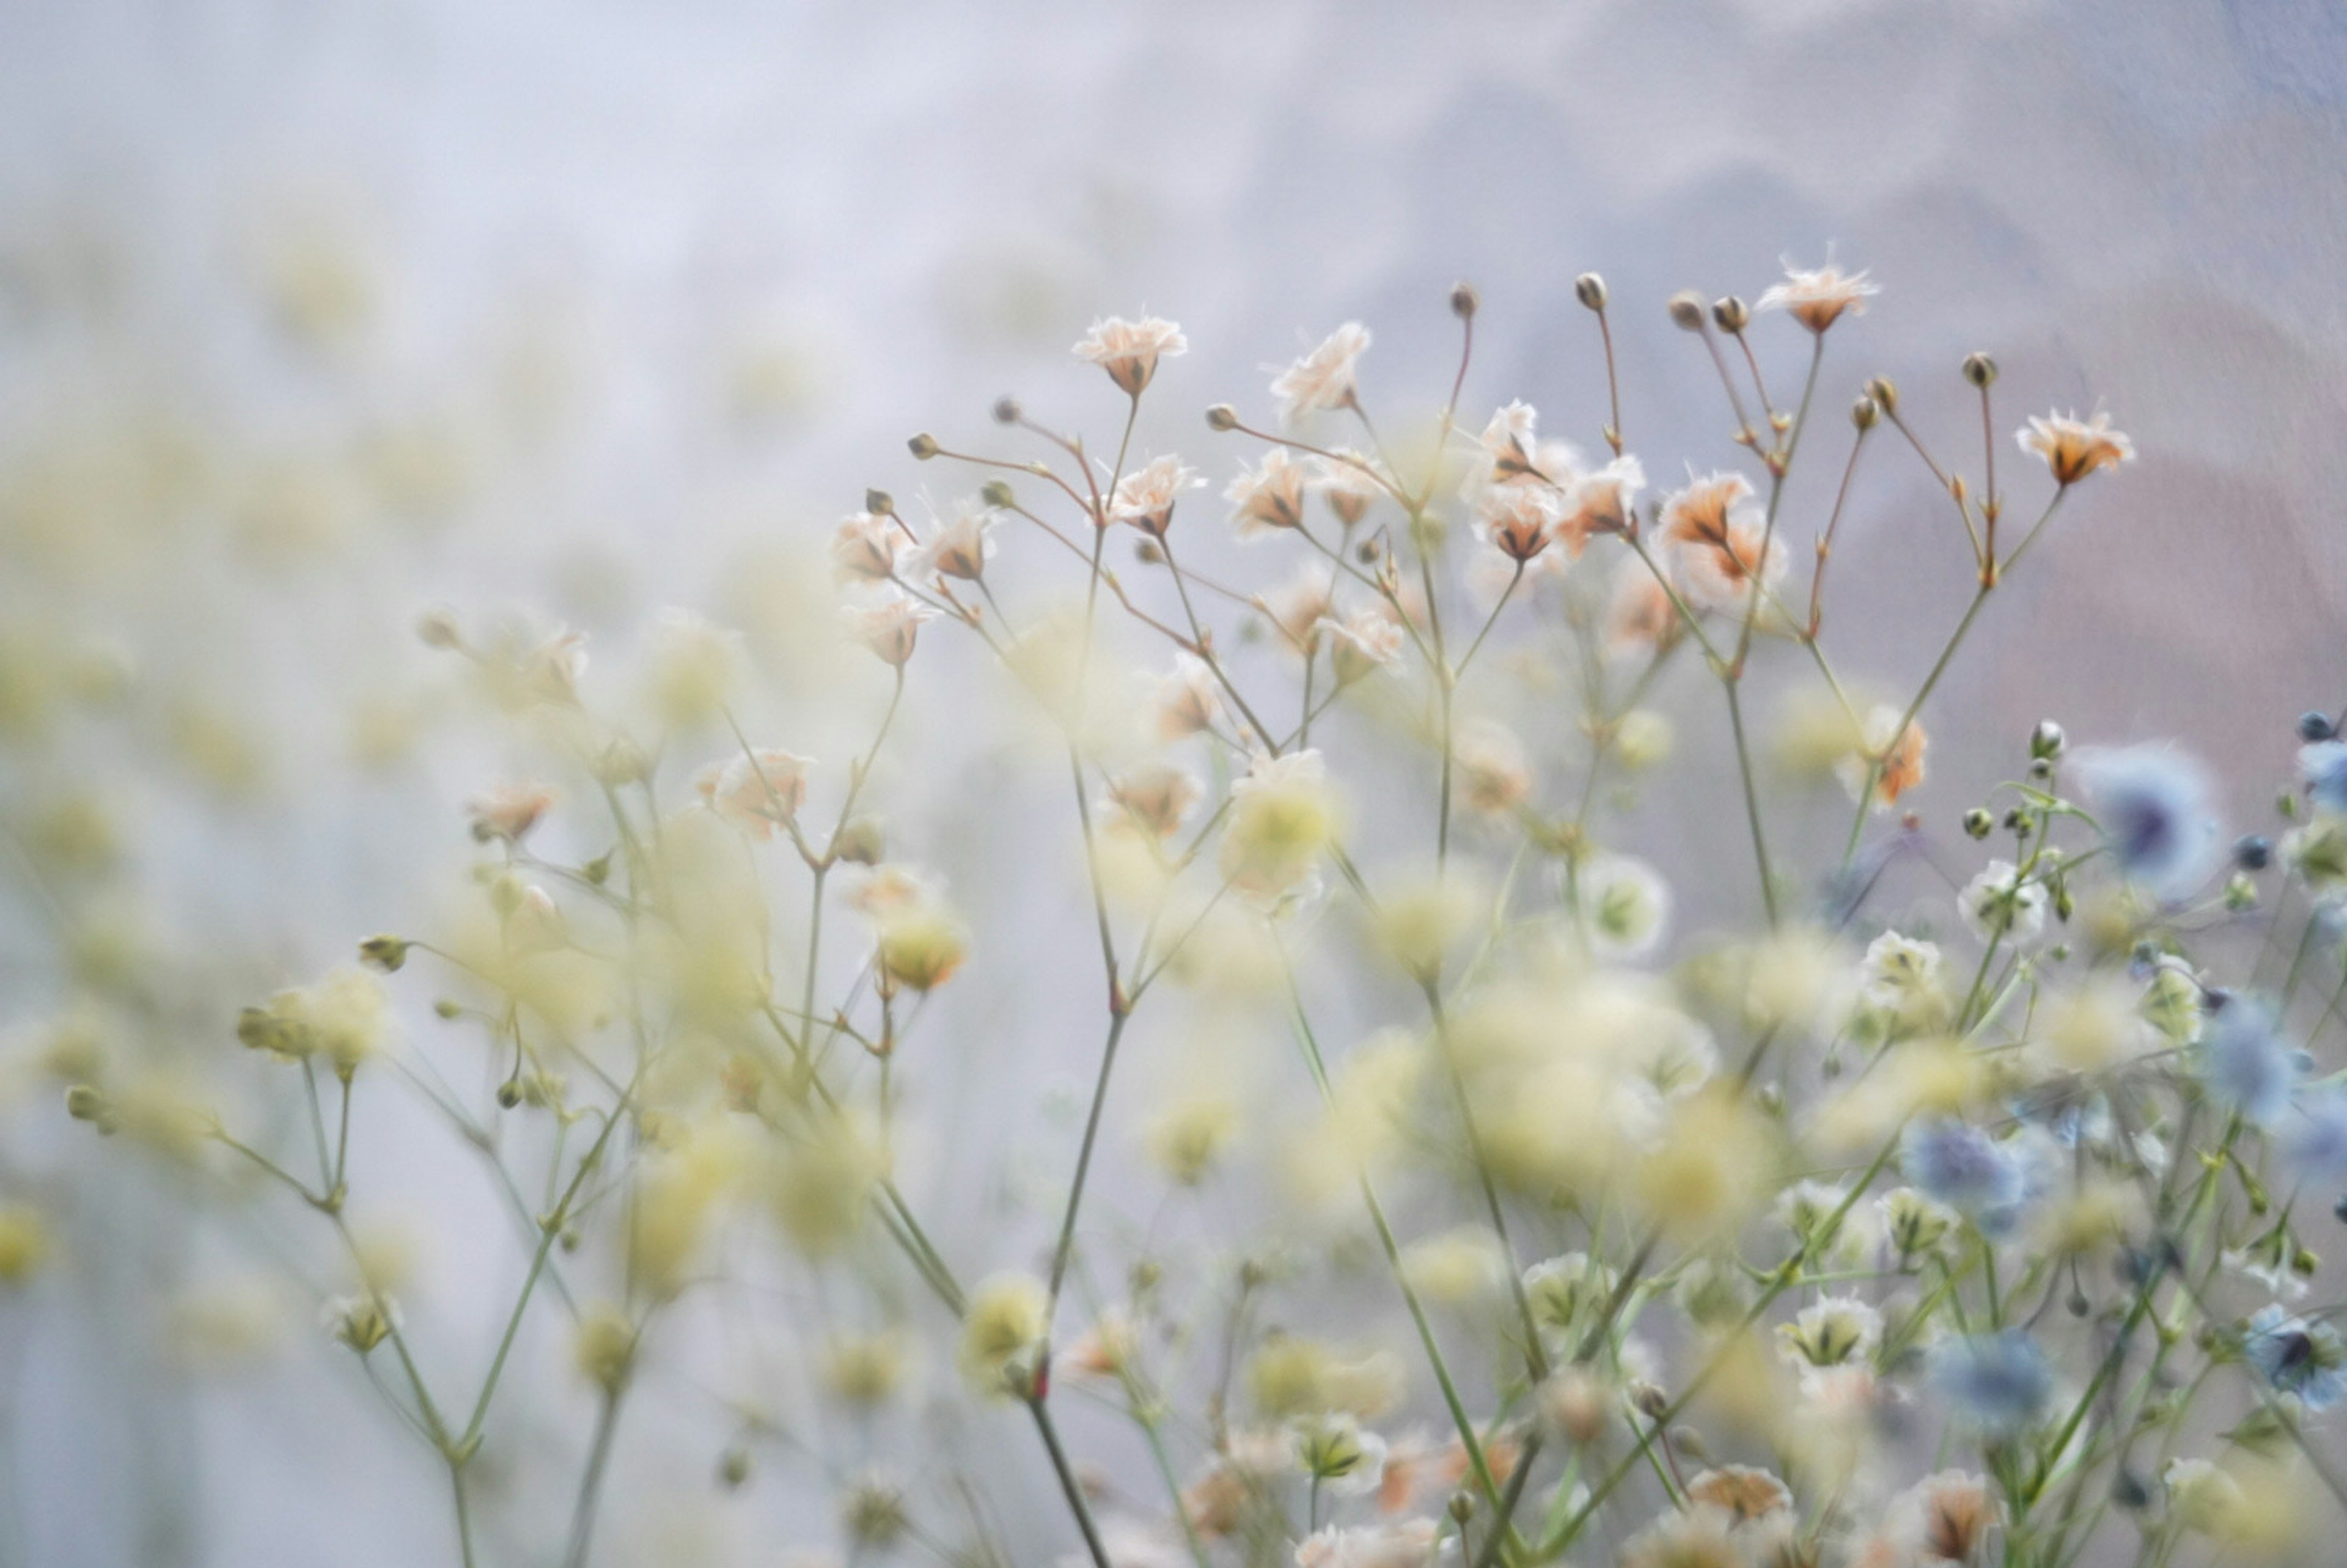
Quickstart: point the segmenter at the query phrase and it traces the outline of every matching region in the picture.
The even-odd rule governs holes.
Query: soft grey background
[[[208,691],[282,760],[256,802],[211,812],[127,782],[159,908],[233,935],[292,978],[431,903],[411,868],[461,865],[446,807],[475,785],[494,747],[346,782],[347,692],[416,688],[433,667],[402,631],[420,606],[540,607],[620,647],[658,603],[727,608],[781,539],[814,539],[873,482],[945,503],[959,481],[905,460],[907,433],[984,441],[986,402],[1016,388],[1046,417],[1104,425],[1115,412],[1064,353],[1093,315],[1153,310],[1181,320],[1194,349],[1163,372],[1142,436],[1225,476],[1194,411],[1225,397],[1266,414],[1260,372],[1352,317],[1375,325],[1369,392],[1423,407],[1450,373],[1449,284],[1472,278],[1487,304],[1471,409],[1526,396],[1554,430],[1594,446],[1603,388],[1570,277],[1594,267],[1614,284],[1630,437],[1657,479],[1728,456],[1707,367],[1659,317],[1675,288],[1758,294],[1781,254],[1869,268],[1885,291],[1866,319],[1839,331],[1820,401],[1830,412],[1879,369],[1952,457],[1977,462],[1963,353],[1999,354],[2000,443],[2025,411],[2105,404],[2144,456],[2089,490],[1999,602],[1929,715],[1943,757],[2017,739],[2047,713],[2090,739],[2175,736],[2237,770],[2245,820],[2289,761],[2292,713],[2342,701],[2347,328],[2347,18],[2311,1],[1475,5],[820,5],[10,3],[0,7],[0,429],[13,455],[153,419],[221,449],[213,527],[146,574],[64,574],[76,616],[138,653],[159,683]],[[238,1378],[181,1386],[128,1352],[144,1270],[182,1245],[128,1202],[95,1204],[75,1276],[0,1307],[19,1395],[0,1404],[18,1481],[0,1517],[0,1563],[408,1563],[444,1558],[445,1509],[430,1466],[366,1425],[364,1390],[307,1349]],[[1897,688],[1918,678],[1967,592],[1963,547],[1920,468],[1887,440],[1869,458],[1838,556],[1837,657]],[[507,1287],[506,1237],[436,1239],[433,1270],[460,1359]],[[710,1561],[751,1563],[825,1532],[802,1499],[753,1490],[711,1525]],[[690,1440],[621,1446],[641,1491],[698,1502],[723,1427],[678,1418]],[[46,1102],[11,1121],[11,1167],[73,1169]],[[1946,764],[1917,804],[1945,820],[2007,763]],[[1020,1092],[1087,1071],[1089,1026],[1026,1061]],[[845,755],[858,708],[803,692],[820,755]],[[1733,822],[1655,854],[1744,874]],[[1022,863],[1020,816],[959,862],[966,878]],[[325,291],[330,330],[293,342],[278,318],[302,288]],[[1797,548],[1830,497],[1830,475],[1811,471],[1792,500]],[[410,455],[410,482],[353,486],[346,473],[386,450]],[[5,588],[14,615],[53,591],[30,573]],[[85,1312],[93,1277],[125,1317]]]

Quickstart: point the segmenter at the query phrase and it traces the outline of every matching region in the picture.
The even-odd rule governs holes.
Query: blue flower
[[[2333,739],[2302,746],[2298,756],[2299,767],[2310,796],[2319,804],[2333,811],[2347,813],[2347,743]]]
[[[2013,1435],[2039,1421],[2054,1394],[2054,1374],[2048,1360],[2032,1339],[2018,1328],[1995,1333],[1948,1339],[1931,1355],[1929,1379],[1955,1418],[1971,1427],[1993,1435]]]
[[[1984,1235],[1996,1235],[2011,1229],[2029,1194],[2028,1173],[2016,1149],[1963,1122],[1945,1118],[1911,1123],[1902,1139],[1901,1165],[1907,1179],[1929,1196],[1959,1211],[1973,1220]]]
[[[2335,1186],[2347,1184],[2347,1088],[2331,1085],[2300,1093],[2280,1139],[2283,1162],[2301,1180],[2318,1180]]]
[[[2280,1305],[2270,1305],[2250,1318],[2243,1337],[2243,1354],[2277,1392],[2296,1397],[2308,1411],[2319,1411],[2337,1402],[2347,1390],[2347,1347],[2327,1324],[2290,1317]]]
[[[2206,771],[2194,760],[2163,746],[2146,745],[2086,753],[2079,760],[2079,775],[2123,875],[2160,898],[2172,901],[2190,894],[2213,871],[2221,850],[2221,830],[2210,805],[2212,792]]]
[[[2259,1126],[2273,1125],[2287,1111],[2306,1067],[2305,1056],[2292,1050],[2277,1033],[2270,1010],[2261,1002],[2236,996],[2227,997],[2209,1020],[2198,1050],[2199,1073],[2211,1099]]]

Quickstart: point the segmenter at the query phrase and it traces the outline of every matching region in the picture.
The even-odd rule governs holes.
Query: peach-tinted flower
[[[1110,786],[1110,797],[1135,824],[1161,840],[1174,833],[1202,795],[1202,785],[1186,771],[1168,764],[1147,764],[1116,778]]]
[[[727,762],[711,764],[695,776],[695,785],[705,804],[732,825],[761,840],[770,837],[775,826],[791,822],[804,800],[810,760],[776,749],[760,749],[751,756],[737,756]]]
[[[1563,497],[1553,535],[1577,559],[1593,536],[1625,533],[1631,523],[1637,497],[1645,483],[1643,468],[1635,456],[1624,456],[1574,482]]]
[[[1539,484],[1495,485],[1486,489],[1476,506],[1476,531],[1481,538],[1513,562],[1528,563],[1546,549],[1558,518],[1559,496],[1553,488]]]
[[[474,838],[484,843],[494,841],[518,843],[534,828],[556,800],[555,793],[545,785],[519,784],[499,784],[466,803]]]
[[[940,526],[919,554],[923,572],[974,582],[979,580],[996,548],[992,534],[1000,518],[992,507],[965,503],[952,519]]]
[[[1433,1520],[1420,1519],[1352,1529],[1327,1526],[1296,1546],[1294,1559],[1296,1568],[1430,1568],[1436,1560],[1440,1532]]]
[[[1667,644],[1677,634],[1679,615],[1665,585],[1645,560],[1634,557],[1625,558],[1615,569],[1604,627],[1604,645],[1610,658],[1638,650],[1655,651]]]
[[[1374,502],[1389,492],[1379,470],[1371,459],[1349,449],[1338,448],[1333,457],[1315,456],[1312,486],[1347,528],[1358,525]]]
[[[1529,765],[1521,742],[1511,732],[1489,721],[1476,721],[1462,728],[1454,751],[1463,802],[1471,809],[1490,815],[1509,813],[1529,794],[1532,782]]]
[[[1720,545],[1726,541],[1732,519],[1754,496],[1752,486],[1740,473],[1717,472],[1700,478],[1691,477],[1687,486],[1665,497],[1660,518],[1660,536],[1672,545]]]
[[[1788,562],[1782,540],[1771,537],[1757,507],[1744,504],[1752,495],[1750,484],[1738,475],[1718,474],[1692,483],[1665,502],[1662,517],[1662,535],[1672,547],[1685,597],[1697,608],[1722,611],[1740,609],[1750,600],[1754,577],[1771,586],[1783,577]]]
[[[1927,1560],[1969,1564],[1974,1562],[1990,1532],[2002,1519],[2001,1505],[1984,1476],[1950,1471],[1934,1474],[1916,1485],[1901,1500],[1919,1514],[1920,1550]]]
[[[1281,373],[1271,384],[1272,394],[1282,400],[1284,418],[1292,421],[1314,411],[1342,409],[1355,399],[1357,363],[1372,341],[1370,332],[1358,323],[1346,323],[1314,350]]]
[[[2016,439],[2022,449],[2045,459],[2060,487],[2066,487],[2105,467],[2113,467],[2136,456],[2131,438],[2108,427],[2108,415],[2099,412],[2084,421],[2070,414],[2031,417],[2027,427],[2016,432]]]
[[[1317,651],[1321,638],[1321,624],[1332,614],[1334,579],[1333,570],[1316,562],[1307,564],[1288,584],[1258,595],[1256,602],[1268,616],[1291,648],[1307,656]]]
[[[1399,657],[1406,633],[1387,605],[1375,604],[1357,610],[1341,620],[1324,617],[1318,627],[1330,637],[1331,659],[1340,685],[1364,678]]]
[[[1924,780],[1928,737],[1920,723],[1911,721],[1901,729],[1901,711],[1887,704],[1875,707],[1867,717],[1863,737],[1864,753],[1847,756],[1835,765],[1838,775],[1855,799],[1864,788],[1869,772],[1878,757],[1881,763],[1870,803],[1872,810],[1886,810],[1896,804],[1901,796]]]
[[[1686,1491],[1690,1501],[1720,1508],[1740,1522],[1792,1507],[1793,1499],[1786,1484],[1770,1471],[1741,1465],[1729,1465],[1701,1472],[1687,1483]]]
[[[1160,358],[1176,356],[1187,352],[1187,342],[1177,323],[1150,316],[1136,322],[1112,317],[1096,321],[1088,333],[1071,351],[1085,360],[1102,366],[1116,384],[1130,395],[1138,396],[1153,377]]]
[[[1174,670],[1160,682],[1156,699],[1159,736],[1169,742],[1212,729],[1225,714],[1219,682],[1204,661],[1187,652],[1176,653]]]
[[[1862,314],[1864,300],[1879,292],[1878,287],[1868,281],[1863,272],[1844,274],[1830,260],[1820,268],[1807,271],[1788,266],[1786,281],[1767,290],[1757,302],[1759,310],[1785,309],[1812,333],[1824,333],[1843,313]]]
[[[1302,526],[1307,472],[1281,447],[1269,449],[1257,467],[1242,473],[1225,491],[1225,498],[1235,503],[1232,522],[1241,539],[1251,539]]]
[[[919,624],[936,618],[938,612],[901,591],[892,591],[875,604],[848,607],[843,613],[849,632],[889,665],[901,667],[907,662],[915,649]]]
[[[1174,456],[1164,456],[1123,477],[1116,486],[1108,508],[1112,521],[1122,521],[1153,537],[1163,538],[1169,528],[1179,492],[1205,483],[1201,476],[1184,466]]]
[[[831,551],[836,581],[882,582],[894,576],[897,561],[910,545],[908,536],[894,518],[861,511],[844,519],[836,530]]]

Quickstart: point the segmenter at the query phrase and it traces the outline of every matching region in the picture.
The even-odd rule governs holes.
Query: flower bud
[[[1962,373],[1965,380],[1975,387],[1984,389],[1994,382],[1999,372],[1993,360],[1984,353],[1976,352],[1967,355],[1962,363]]]
[[[1447,1505],[1448,1512],[1453,1522],[1463,1529],[1471,1519],[1475,1511],[1475,1500],[1472,1494],[1463,1490],[1452,1494]]]
[[[1227,432],[1235,428],[1238,422],[1235,410],[1228,404],[1218,404],[1210,406],[1205,413],[1205,420],[1210,429],[1218,432]]]
[[[1898,404],[1898,393],[1894,383],[1886,376],[1876,376],[1866,383],[1864,391],[1881,408],[1883,413],[1896,415]]]
[[[1701,333],[1706,323],[1706,304],[1702,296],[1695,291],[1684,291],[1672,296],[1666,307],[1672,322],[1685,331]]]
[[[436,610],[425,613],[418,618],[415,630],[418,638],[426,647],[450,651],[462,646],[462,637],[452,614],[446,610]]]
[[[1860,395],[1852,405],[1850,415],[1854,426],[1860,431],[1870,430],[1878,423],[1881,411],[1880,406],[1871,396]]]
[[[2262,835],[2250,835],[2239,838],[2233,846],[2232,855],[2235,864],[2243,870],[2252,872],[2264,869],[2270,862],[2272,848],[2270,840]]]
[[[406,941],[395,936],[380,935],[367,939],[361,944],[359,950],[362,962],[383,972],[389,973],[398,971],[405,964],[409,946]]]
[[[1472,319],[1480,308],[1480,296],[1472,285],[1463,281],[1454,285],[1448,301],[1452,313],[1463,321]]]
[[[864,503],[866,512],[875,518],[893,517],[896,513],[893,498],[887,491],[876,488],[866,488]]]
[[[938,456],[941,448],[931,436],[923,432],[907,440],[907,448],[916,460],[927,461]]]
[[[1016,398],[1007,395],[998,398],[992,405],[991,415],[997,423],[1007,425],[1017,425],[1023,418],[1023,408]]]
[[[2321,712],[2310,712],[2301,715],[2297,722],[2297,729],[2301,739],[2309,743],[2319,743],[2337,738],[2337,729],[2332,719]]]
[[[115,1125],[111,1105],[101,1090],[90,1084],[79,1083],[67,1088],[65,1102],[68,1115],[75,1120],[92,1123],[102,1132],[110,1132]]]
[[[751,1460],[747,1450],[737,1445],[727,1448],[720,1457],[717,1473],[721,1484],[730,1490],[738,1489],[747,1481],[751,1469]]]
[[[1973,839],[1985,839],[1993,830],[1994,824],[1991,815],[1984,807],[1974,807],[1965,813],[1963,819],[1963,831]]]
[[[842,825],[833,844],[832,852],[836,860],[871,866],[879,863],[886,852],[886,831],[880,817],[866,815],[855,817]]]
[[[2066,738],[2061,725],[2048,720],[2040,722],[2033,732],[2029,746],[2031,757],[2037,759],[2051,759],[2061,754],[2066,746]]]
[[[1750,320],[1750,309],[1740,297],[1730,295],[1715,302],[1711,308],[1712,319],[1722,331],[1733,335],[1742,333]]]
[[[1583,306],[1594,312],[1601,312],[1605,308],[1608,299],[1606,285],[1600,275],[1593,272],[1581,274],[1574,282],[1574,291],[1577,298]]]
[[[987,506],[998,509],[1009,508],[1015,505],[1015,493],[1008,482],[998,477],[988,480],[981,487],[980,497]]]

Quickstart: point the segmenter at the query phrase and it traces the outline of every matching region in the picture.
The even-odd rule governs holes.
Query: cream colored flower
[[[1333,611],[1334,570],[1317,562],[1309,562],[1287,584],[1258,595],[1256,601],[1291,649],[1308,657],[1317,651],[1322,627]]]
[[[1529,764],[1522,742],[1511,732],[1493,722],[1480,719],[1461,727],[1454,751],[1462,800],[1470,809],[1490,815],[1502,815],[1512,811],[1529,794],[1532,782]]]
[[[1110,799],[1135,824],[1155,838],[1163,839],[1174,832],[1203,794],[1201,784],[1189,772],[1168,764],[1148,764],[1119,776],[1110,784]]]
[[[1295,363],[1275,379],[1270,391],[1283,402],[1283,416],[1291,422],[1313,412],[1337,410],[1350,405],[1355,400],[1357,363],[1372,341],[1370,332],[1358,323],[1346,323],[1309,354]]]
[[[1556,539],[1577,559],[1592,537],[1626,533],[1633,519],[1637,497],[1646,484],[1642,466],[1635,456],[1624,456],[1576,480],[1563,496],[1553,533]]]
[[[1332,661],[1339,684],[1348,684],[1392,663],[1399,656],[1405,640],[1405,630],[1384,604],[1373,604],[1356,610],[1341,620],[1324,616],[1318,627],[1329,636]]]
[[[1762,311],[1784,309],[1813,333],[1823,333],[1844,313],[1863,314],[1864,301],[1881,292],[1861,272],[1845,274],[1830,261],[1818,270],[1802,270],[1788,265],[1786,281],[1765,291],[1756,307]]]
[[[1307,469],[1291,458],[1285,448],[1274,447],[1266,452],[1258,466],[1242,473],[1225,492],[1225,498],[1234,503],[1232,524],[1241,539],[1254,539],[1303,526]]]
[[[1632,555],[1624,559],[1614,572],[1604,623],[1604,647],[1610,659],[1632,652],[1655,653],[1670,643],[1679,631],[1679,612],[1665,585],[1646,561]]]
[[[1177,457],[1164,455],[1118,480],[1109,508],[1111,520],[1126,523],[1151,536],[1163,538],[1168,530],[1180,491],[1204,485],[1204,477],[1181,465]]]
[[[775,749],[759,749],[751,756],[737,756],[726,762],[711,764],[695,776],[695,787],[706,804],[735,827],[761,840],[770,837],[775,826],[792,822],[804,799],[811,760]]]
[[[1561,495],[1552,487],[1537,484],[1494,485],[1485,489],[1476,506],[1475,529],[1479,538],[1515,563],[1528,563],[1542,554],[1549,545],[1561,511]]]
[[[1436,1563],[1440,1532],[1432,1520],[1416,1520],[1350,1529],[1328,1525],[1296,1546],[1295,1568],[1430,1568]]]
[[[2030,417],[2028,425],[2015,433],[2020,448],[2045,460],[2059,485],[2065,488],[2101,469],[2132,460],[2137,454],[2130,437],[2109,428],[2108,415],[2099,412],[2083,422],[2073,414]]]
[[[966,502],[958,508],[955,517],[939,527],[917,555],[917,574],[923,578],[948,577],[972,582],[979,581],[997,548],[992,535],[1000,517],[993,507]]]
[[[1214,729],[1225,717],[1220,685],[1211,668],[1194,654],[1176,652],[1174,671],[1160,682],[1156,694],[1157,727],[1161,738],[1169,742]]]
[[[1135,321],[1112,317],[1096,321],[1086,336],[1073,346],[1072,352],[1081,358],[1102,367],[1119,388],[1136,398],[1153,377],[1160,359],[1186,354],[1187,342],[1177,323],[1150,316]]]

